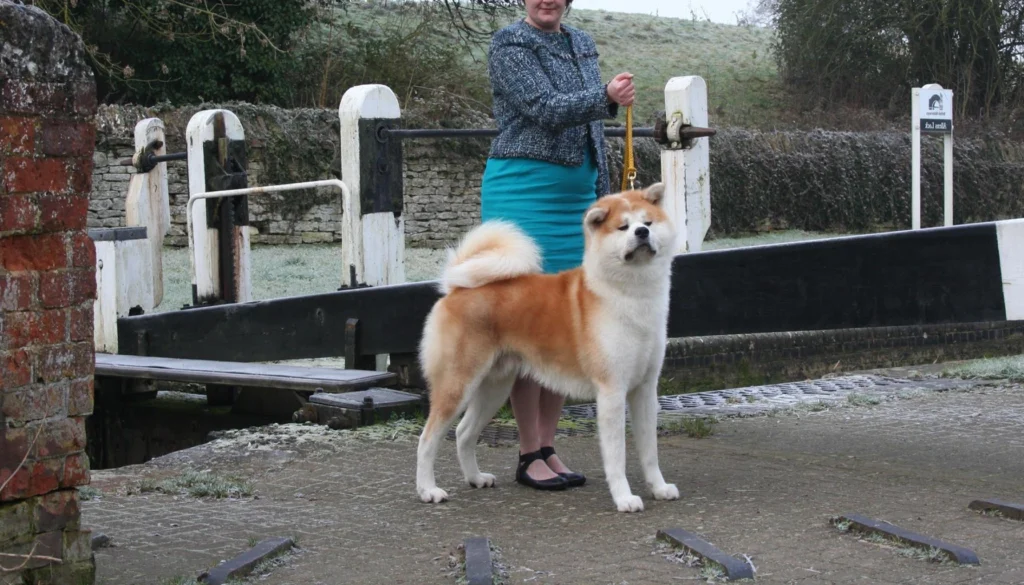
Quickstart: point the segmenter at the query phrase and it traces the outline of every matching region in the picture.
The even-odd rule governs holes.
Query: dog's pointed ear
[[[644,199],[656,205],[660,205],[664,197],[665,187],[664,182],[658,182],[649,186],[642,191]]]
[[[599,226],[608,216],[608,211],[605,207],[599,206],[595,206],[587,211],[584,221],[585,226],[589,229],[593,229]]]

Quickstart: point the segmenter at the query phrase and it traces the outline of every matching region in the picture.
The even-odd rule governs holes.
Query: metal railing
[[[346,184],[337,178],[297,183],[250,187],[239,189],[203,192],[190,195],[187,205],[186,216],[190,234],[192,230],[192,212],[195,202],[200,200],[254,194],[300,190],[319,187],[330,186],[340,188],[343,198],[350,198],[350,191]]]

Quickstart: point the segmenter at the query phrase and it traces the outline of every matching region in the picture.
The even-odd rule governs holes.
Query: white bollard
[[[163,240],[170,227],[170,211],[168,189],[167,162],[159,162],[150,172],[132,174],[125,203],[125,225],[129,227],[145,227],[151,251],[152,286],[153,298],[149,306],[143,306],[143,310],[148,312],[161,303],[163,296],[163,282],[162,259]],[[161,147],[152,150],[155,155],[166,155],[165,126],[159,118],[147,118],[136,124],[134,132],[135,151],[137,155],[145,150],[147,145],[159,140]]]
[[[193,301],[199,305],[222,302],[247,302],[251,300],[251,273],[250,240],[247,215],[234,225],[231,234],[220,234],[219,226],[210,226],[208,220],[207,203],[194,205],[191,215],[187,220],[192,272]],[[230,142],[244,142],[245,136],[241,123],[233,113],[227,110],[205,110],[195,114],[190,120],[186,132],[190,194],[224,189],[207,184],[206,151],[212,148],[216,158],[230,156]],[[231,266],[221,266],[221,243],[229,238],[234,250]],[[221,272],[233,272],[232,282],[222,283]],[[213,205],[220,205],[223,200],[211,199]]]
[[[395,161],[393,156],[384,156],[378,147],[375,129],[379,124],[397,123],[400,118],[400,109],[396,96],[388,86],[373,84],[353,87],[344,94],[339,107],[341,164],[342,179],[350,190],[350,196],[343,200],[342,235],[342,285],[362,284],[378,286],[405,282],[404,259],[405,248],[404,217],[389,207],[392,200],[402,198],[400,145],[394,137],[384,149],[400,153]],[[355,283],[351,282],[354,272]]]
[[[666,190],[666,208],[680,235],[675,254],[700,251],[711,221],[709,138],[695,138],[690,145],[670,145],[661,152],[662,176]],[[670,130],[685,125],[700,127],[708,127],[707,89],[705,81],[699,75],[671,78],[665,86],[665,114]]]
[[[105,228],[89,230],[89,235],[94,241],[96,253],[96,275],[97,297],[94,303],[94,339],[95,351],[103,353],[118,353],[117,319],[152,307],[153,296],[152,253],[145,227],[126,227],[122,228]]]

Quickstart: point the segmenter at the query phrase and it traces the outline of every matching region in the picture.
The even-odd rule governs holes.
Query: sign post
[[[920,180],[920,156],[921,134],[938,134],[943,136],[944,148],[944,226],[953,226],[953,165],[952,133],[953,93],[937,84],[928,84],[921,88],[912,88],[912,229],[916,230],[921,228]]]

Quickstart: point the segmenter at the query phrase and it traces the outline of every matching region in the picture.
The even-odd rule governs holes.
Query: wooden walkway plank
[[[306,391],[321,389],[325,392],[342,392],[383,385],[393,382],[398,377],[392,372],[356,370],[255,363],[250,363],[95,353],[96,376],[103,376],[142,379],[259,387]]]

